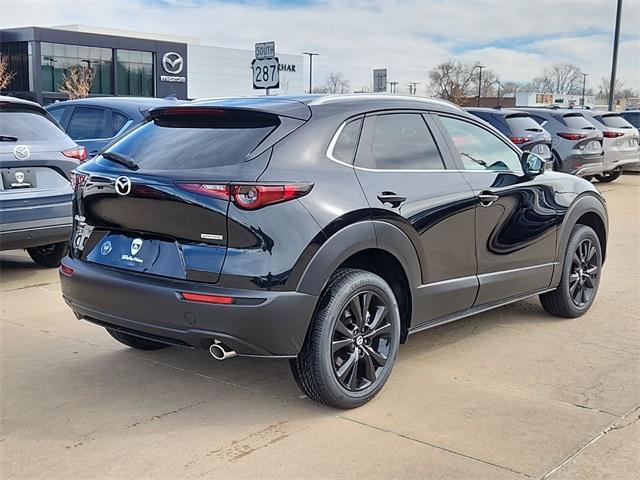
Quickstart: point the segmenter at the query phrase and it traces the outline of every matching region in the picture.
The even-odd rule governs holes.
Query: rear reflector
[[[583,139],[587,137],[587,134],[583,134],[565,133],[558,133],[558,136],[568,140],[575,141]]]
[[[218,304],[230,304],[234,303],[234,299],[232,297],[224,296],[213,295],[192,293],[184,292],[179,292],[183,299],[190,301],[203,303]]]
[[[61,264],[59,268],[60,273],[66,276],[72,276],[74,272],[74,269],[64,264]]]
[[[87,156],[87,149],[83,146],[78,146],[73,148],[62,151],[63,155],[69,158],[73,158],[82,162],[82,161],[86,160]]]
[[[624,135],[624,133],[608,131],[603,131],[603,134],[604,138],[616,138],[620,137]]]

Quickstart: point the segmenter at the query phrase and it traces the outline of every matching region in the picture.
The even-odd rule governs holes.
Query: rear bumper
[[[601,174],[604,170],[604,157],[602,153],[597,154],[572,154],[562,158],[562,166],[561,171],[578,176],[587,176]]]
[[[69,241],[72,227],[70,217],[65,217],[42,220],[34,220],[0,224],[0,250],[6,250],[27,248]]]
[[[166,343],[207,350],[214,340],[221,341],[240,355],[252,356],[293,357],[300,352],[318,297],[296,292],[282,292],[230,289],[201,283],[153,277],[99,266],[67,257],[62,263],[75,270],[70,277],[61,273],[62,297],[80,318]],[[238,304],[222,305],[185,301],[177,292],[189,292],[234,297]]]
[[[638,163],[640,159],[638,151],[632,151],[614,150],[605,153],[605,163],[604,167],[607,172],[615,169],[636,163]]]

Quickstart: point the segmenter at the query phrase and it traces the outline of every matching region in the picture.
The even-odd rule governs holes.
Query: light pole
[[[478,89],[478,94],[477,107],[480,107],[481,90],[482,84],[482,70],[487,67],[481,65],[477,65],[473,68],[479,68],[479,72]]]
[[[621,19],[622,9],[622,0],[618,0],[617,5],[616,18],[614,38],[614,42],[612,63],[611,76],[609,90],[609,96],[608,107],[610,111],[613,110],[615,84],[616,76],[618,53],[620,30]]]
[[[585,73],[582,73],[583,77],[583,84],[582,91],[581,106],[584,107],[585,107],[585,100],[586,82],[586,77],[589,75]]]
[[[308,93],[311,94],[312,92],[312,72],[313,56],[317,56],[320,54],[316,53],[308,52],[303,52],[303,55],[308,55],[309,57],[309,89]]]

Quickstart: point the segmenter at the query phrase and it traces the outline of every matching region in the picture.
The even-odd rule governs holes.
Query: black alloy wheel
[[[342,386],[350,391],[357,391],[365,389],[373,383],[383,371],[386,365],[391,347],[392,324],[387,321],[388,308],[386,302],[378,295],[371,291],[362,291],[353,296],[344,307],[339,315],[335,324],[332,340],[333,371]]]
[[[585,238],[578,246],[572,257],[571,269],[569,277],[569,288],[571,299],[578,308],[584,308],[592,299],[596,289],[598,277],[600,272],[599,261],[596,248],[591,239]]]

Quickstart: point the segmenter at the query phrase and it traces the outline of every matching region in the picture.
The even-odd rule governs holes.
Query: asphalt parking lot
[[[640,176],[625,175],[614,183],[597,186],[606,196],[610,217],[609,249],[598,298],[588,315],[567,321],[546,316],[536,298],[415,335],[404,346],[390,381],[377,399],[354,411],[339,411],[321,407],[302,396],[289,372],[288,362],[238,359],[218,363],[207,354],[172,348],[155,352],[136,352],[119,344],[100,328],[75,319],[60,297],[57,269],[38,269],[22,251],[1,253],[1,407],[0,464],[3,478],[359,478],[550,478],[555,479],[636,478],[640,467],[640,259]]]

